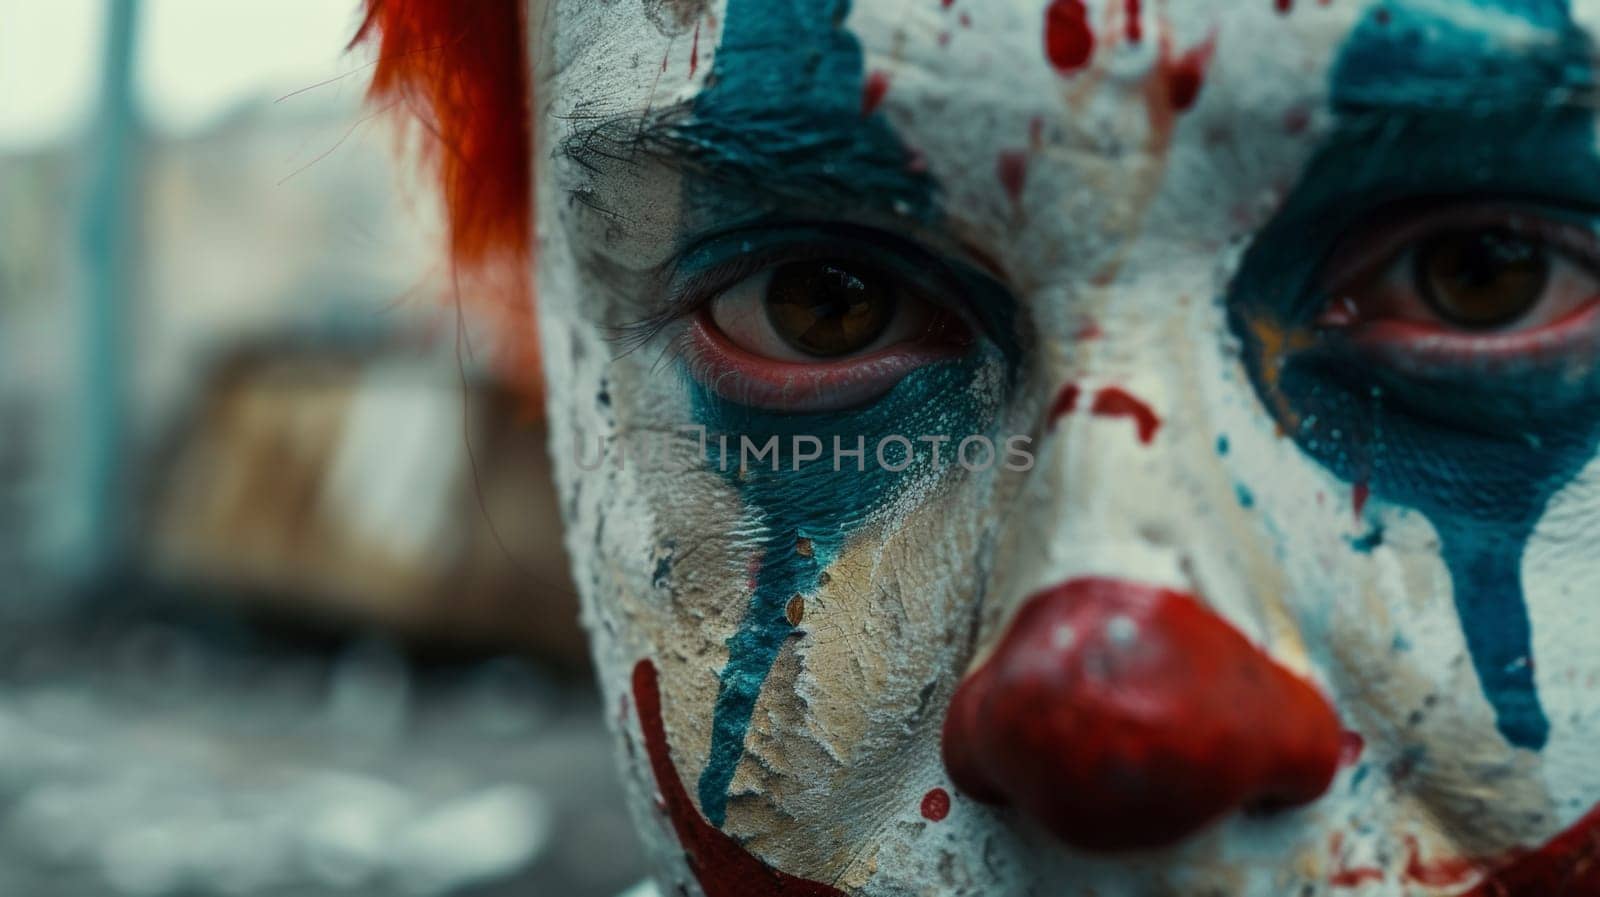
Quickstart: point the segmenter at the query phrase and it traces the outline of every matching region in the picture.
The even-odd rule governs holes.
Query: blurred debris
[[[326,653],[255,636],[243,643],[168,621],[79,629],[79,623],[7,620],[0,642],[0,893],[47,897],[414,895],[509,893],[609,896],[640,876],[640,860],[613,779],[610,739],[592,713],[592,697],[518,659],[419,667],[389,642],[365,638]]]
[[[439,360],[400,349],[353,349],[344,343],[321,347],[303,342],[243,350],[219,364],[200,391],[195,414],[179,425],[151,475],[156,488],[138,554],[152,576],[263,606],[341,621],[371,622],[427,639],[526,650],[567,669],[586,669],[586,647],[559,537],[560,527],[541,423],[527,419],[517,394],[490,381],[461,383],[459,372],[441,373]]]

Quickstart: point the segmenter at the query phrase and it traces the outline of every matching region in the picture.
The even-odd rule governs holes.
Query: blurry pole
[[[127,350],[132,341],[127,322],[132,319],[129,305],[136,295],[134,255],[139,134],[132,82],[138,0],[108,0],[108,23],[100,101],[84,155],[86,192],[81,209],[80,238],[83,307],[80,319],[85,337],[80,369],[78,451],[74,493],[78,506],[70,511],[75,530],[70,562],[87,579],[98,579],[121,563],[128,522],[128,479],[125,475],[125,414],[131,369]]]

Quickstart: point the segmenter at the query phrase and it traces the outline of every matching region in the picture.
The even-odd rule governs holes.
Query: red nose
[[[1312,685],[1275,663],[1197,599],[1181,593],[1109,579],[1080,579],[1037,594],[1025,604],[991,658],[961,685],[953,700],[943,734],[944,761],[957,787],[979,801],[1013,806],[1030,815],[1070,845],[1091,850],[1111,851],[1168,846],[1234,810],[1305,804],[1323,794],[1338,768],[1342,730],[1335,712]]]

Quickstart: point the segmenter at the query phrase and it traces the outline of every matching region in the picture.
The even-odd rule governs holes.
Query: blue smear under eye
[[[950,470],[958,442],[971,435],[992,435],[999,397],[982,394],[975,386],[985,367],[1002,367],[1005,362],[996,350],[976,351],[960,361],[932,365],[911,373],[875,405],[855,413],[795,415],[758,411],[732,403],[691,380],[696,420],[707,428],[707,465],[738,490],[745,504],[750,544],[760,561],[744,620],[728,642],[729,660],[719,676],[719,691],[714,711],[711,752],[698,784],[702,811],[713,824],[721,825],[725,817],[728,788],[744,748],[745,735],[759,694],[784,641],[794,630],[784,611],[793,595],[812,596],[819,587],[819,576],[857,534],[910,486],[930,483],[935,476],[928,448],[917,437],[948,436],[940,461]],[[895,472],[879,466],[873,450],[888,435],[904,435],[916,445],[918,457],[905,471]],[[776,472],[767,461],[739,474],[738,445],[742,435],[758,446],[777,436],[781,447]],[[798,435],[814,436],[824,442],[824,458],[793,469],[790,439]],[[835,437],[849,450],[862,439],[867,450],[864,472],[849,458],[835,472],[832,448]],[[809,558],[795,549],[802,537],[812,544]],[[729,436],[729,456],[721,456],[718,435]],[[886,459],[897,468],[903,459],[891,447]]]
[[[936,187],[881,114],[863,115],[863,54],[857,41],[842,25],[849,11],[849,0],[730,0],[708,87],[694,99],[689,120],[675,126],[674,140],[686,147],[705,177],[686,180],[685,207],[723,218],[765,195],[815,197],[821,207],[843,209],[841,220],[862,209],[879,210],[896,219],[934,225],[939,217]],[[725,822],[729,787],[741,757],[752,711],[784,640],[792,630],[784,611],[793,595],[813,595],[823,572],[854,535],[908,486],[929,474],[917,464],[900,474],[877,468],[870,457],[867,472],[803,467],[799,472],[758,468],[741,480],[733,471],[723,474],[743,497],[760,566],[743,622],[728,642],[729,660],[720,672],[709,756],[697,786],[702,812],[714,826]],[[1000,398],[976,393],[974,380],[990,364],[1014,375],[1020,354],[1014,334],[1014,307],[987,278],[958,277],[969,311],[983,320],[990,340],[960,361],[932,365],[912,373],[872,407],[847,414],[789,415],[760,412],[731,403],[690,379],[697,421],[706,424],[713,451],[718,434],[747,435],[761,444],[770,436],[866,437],[869,452],[883,434],[965,437],[989,433]],[[795,551],[801,537],[812,541],[810,558]],[[705,264],[718,258],[715,252],[689,258],[689,264]],[[707,458],[713,470],[721,459]]]
[[[1374,498],[1421,511],[1435,527],[1454,586],[1455,602],[1471,658],[1502,735],[1514,746],[1538,750],[1548,741],[1550,727],[1535,686],[1531,628],[1520,574],[1525,545],[1549,502],[1594,457],[1600,438],[1600,383],[1593,375],[1576,381],[1549,370],[1495,378],[1467,373],[1429,382],[1386,369],[1333,344],[1283,357],[1268,357],[1252,326],[1263,321],[1277,331],[1301,329],[1327,302],[1314,260],[1325,258],[1344,231],[1386,202],[1447,197],[1519,198],[1600,207],[1600,172],[1594,115],[1571,100],[1594,83],[1589,42],[1561,0],[1460,0],[1447,6],[1393,0],[1376,6],[1349,39],[1333,75],[1332,94],[1339,123],[1274,221],[1256,238],[1230,291],[1231,324],[1246,346],[1255,385],[1269,408],[1289,408],[1293,418],[1281,420],[1303,450],[1342,480],[1368,485]],[[1464,25],[1488,15],[1517,23],[1531,43],[1514,43],[1501,31],[1483,32]]]

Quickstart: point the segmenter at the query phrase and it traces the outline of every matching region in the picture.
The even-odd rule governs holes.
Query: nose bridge
[[[1052,397],[1038,426],[1036,464],[1014,532],[1017,565],[1028,570],[1011,591],[1014,598],[1057,582],[1081,576],[1110,576],[1181,589],[1194,588],[1190,561],[1204,535],[1198,531],[1204,497],[1217,495],[1220,485],[1209,481],[1222,476],[1211,446],[1209,416],[1188,357],[1192,351],[1178,326],[1152,337],[1148,325],[1132,332],[1137,340],[1121,340],[1111,331],[1080,344],[1045,373]]]

